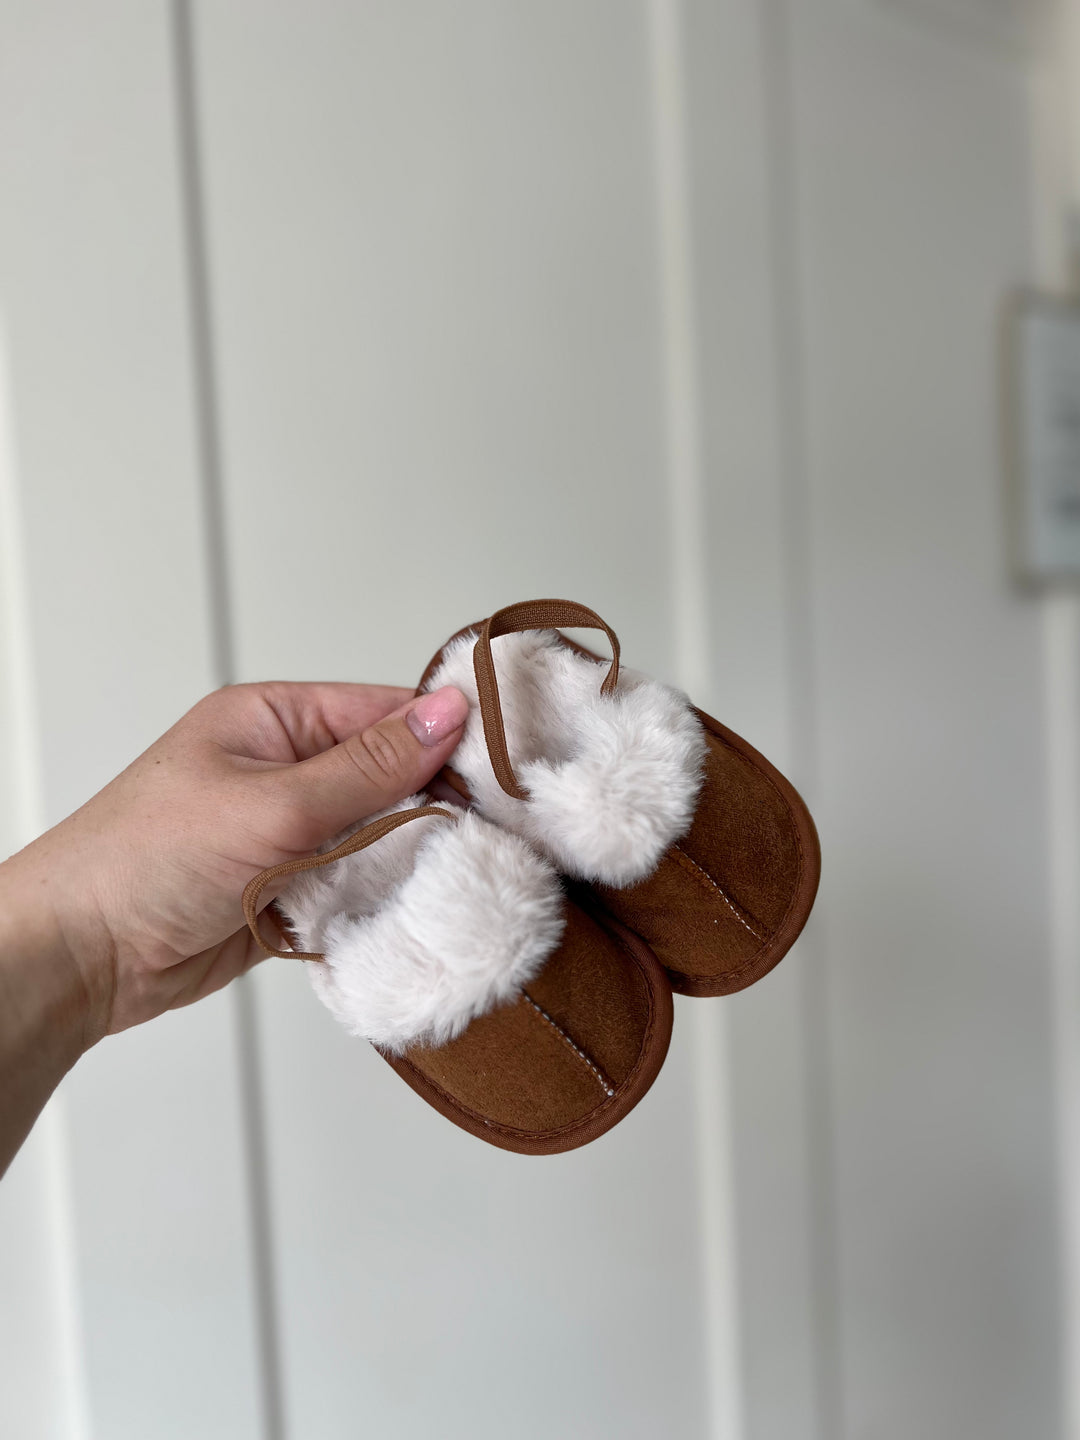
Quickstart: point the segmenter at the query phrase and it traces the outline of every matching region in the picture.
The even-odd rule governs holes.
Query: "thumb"
[[[371,727],[316,756],[274,772],[275,780],[310,825],[310,835],[295,837],[298,849],[318,845],[346,826],[386,808],[425,787],[447,761],[461,737],[469,707],[466,697],[454,687],[446,687],[412,700]]]

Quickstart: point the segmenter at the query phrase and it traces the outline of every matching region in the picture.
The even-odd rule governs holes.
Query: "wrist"
[[[49,897],[46,878],[25,851],[0,865],[0,1096],[0,1172],[1,1176],[53,1091],[78,1058],[100,1035],[100,1008],[65,940],[63,927]]]
[[[90,946],[80,939],[79,929],[64,916],[56,903],[48,864],[41,864],[36,843],[0,864],[0,1029],[7,1047],[33,1045],[38,1055],[68,1067],[106,1033],[109,1004],[105,977],[95,979],[98,968],[91,963]]]

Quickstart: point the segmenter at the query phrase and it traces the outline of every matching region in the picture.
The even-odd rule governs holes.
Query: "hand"
[[[210,994],[263,957],[242,921],[240,898],[247,881],[265,866],[312,852],[345,827],[425,787],[447,760],[461,736],[468,702],[452,687],[416,700],[404,689],[344,684],[271,683],[231,686],[208,696],[80,810],[0,866],[0,1100],[27,1087],[27,1069],[43,1068],[50,1085],[21,1128],[24,1134],[47,1095],[78,1054],[104,1036]],[[0,1172],[7,1157],[0,1134]]]

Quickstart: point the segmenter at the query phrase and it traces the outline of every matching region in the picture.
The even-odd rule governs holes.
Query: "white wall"
[[[1045,819],[1039,608],[1014,594],[1005,571],[997,365],[1002,296],[1030,275],[1028,92],[1023,64],[901,17],[824,2],[794,9],[790,35],[795,254],[801,351],[802,468],[808,497],[808,599],[811,606],[820,820],[833,862],[819,920],[831,1168],[829,1187],[836,1349],[832,1404],[839,1433],[1011,1436],[1057,1433],[1056,1274]]]
[[[1006,579],[996,409],[996,317],[1004,293],[1035,274],[1031,95],[1040,53],[956,6],[861,0],[704,0],[232,5],[0,0],[0,278],[11,460],[0,471],[6,535],[4,688],[9,842],[70,809],[214,683],[270,675],[411,680],[448,631],[517,596],[565,592],[609,615],[635,663],[677,680],[781,763],[807,794],[823,832],[823,892],[806,938],[767,982],[727,1002],[680,1002],[671,1058],[646,1104],[600,1144],[537,1163],[483,1147],[423,1106],[371,1052],[337,1032],[294,968],[270,961],[246,988],[98,1047],[0,1188],[0,1433],[34,1436],[353,1436],[360,1425],[414,1435],[850,1440],[1065,1435],[1052,978],[1070,965],[1047,915],[1063,831],[1047,801],[1047,665],[1042,613]]]
[[[18,502],[21,604],[29,662],[14,699],[36,722],[40,816],[48,824],[82,801],[213,684],[184,252],[170,34],[164,8],[130,5],[4,5],[0,12],[0,189],[4,195],[0,245],[13,461],[4,481]],[[66,1194],[21,1202],[59,1216],[57,1243],[71,1252],[77,1313],[69,1315],[62,1294],[50,1324],[57,1337],[74,1330],[72,1374],[85,1381],[74,1408],[89,1410],[87,1433],[97,1436],[146,1435],[148,1415],[169,1415],[161,1433],[258,1434],[254,1325],[232,996],[99,1046],[65,1085],[66,1152],[56,1173]],[[13,1366],[14,1393],[23,1395],[8,1434],[53,1434],[65,1408],[51,1383],[51,1346],[34,1345],[46,1367]],[[32,1154],[25,1174],[13,1173],[10,1194],[35,1185]],[[5,1226],[4,1244],[17,1257],[23,1239],[14,1224]],[[15,1327],[22,1305],[6,1295]],[[30,1290],[40,1305],[43,1275]]]

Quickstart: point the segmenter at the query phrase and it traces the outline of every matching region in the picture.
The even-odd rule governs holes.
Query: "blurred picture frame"
[[[1015,295],[1007,310],[1005,420],[1011,498],[1010,535],[1011,558],[1017,578],[1027,586],[1080,585],[1080,298],[1030,290]]]

